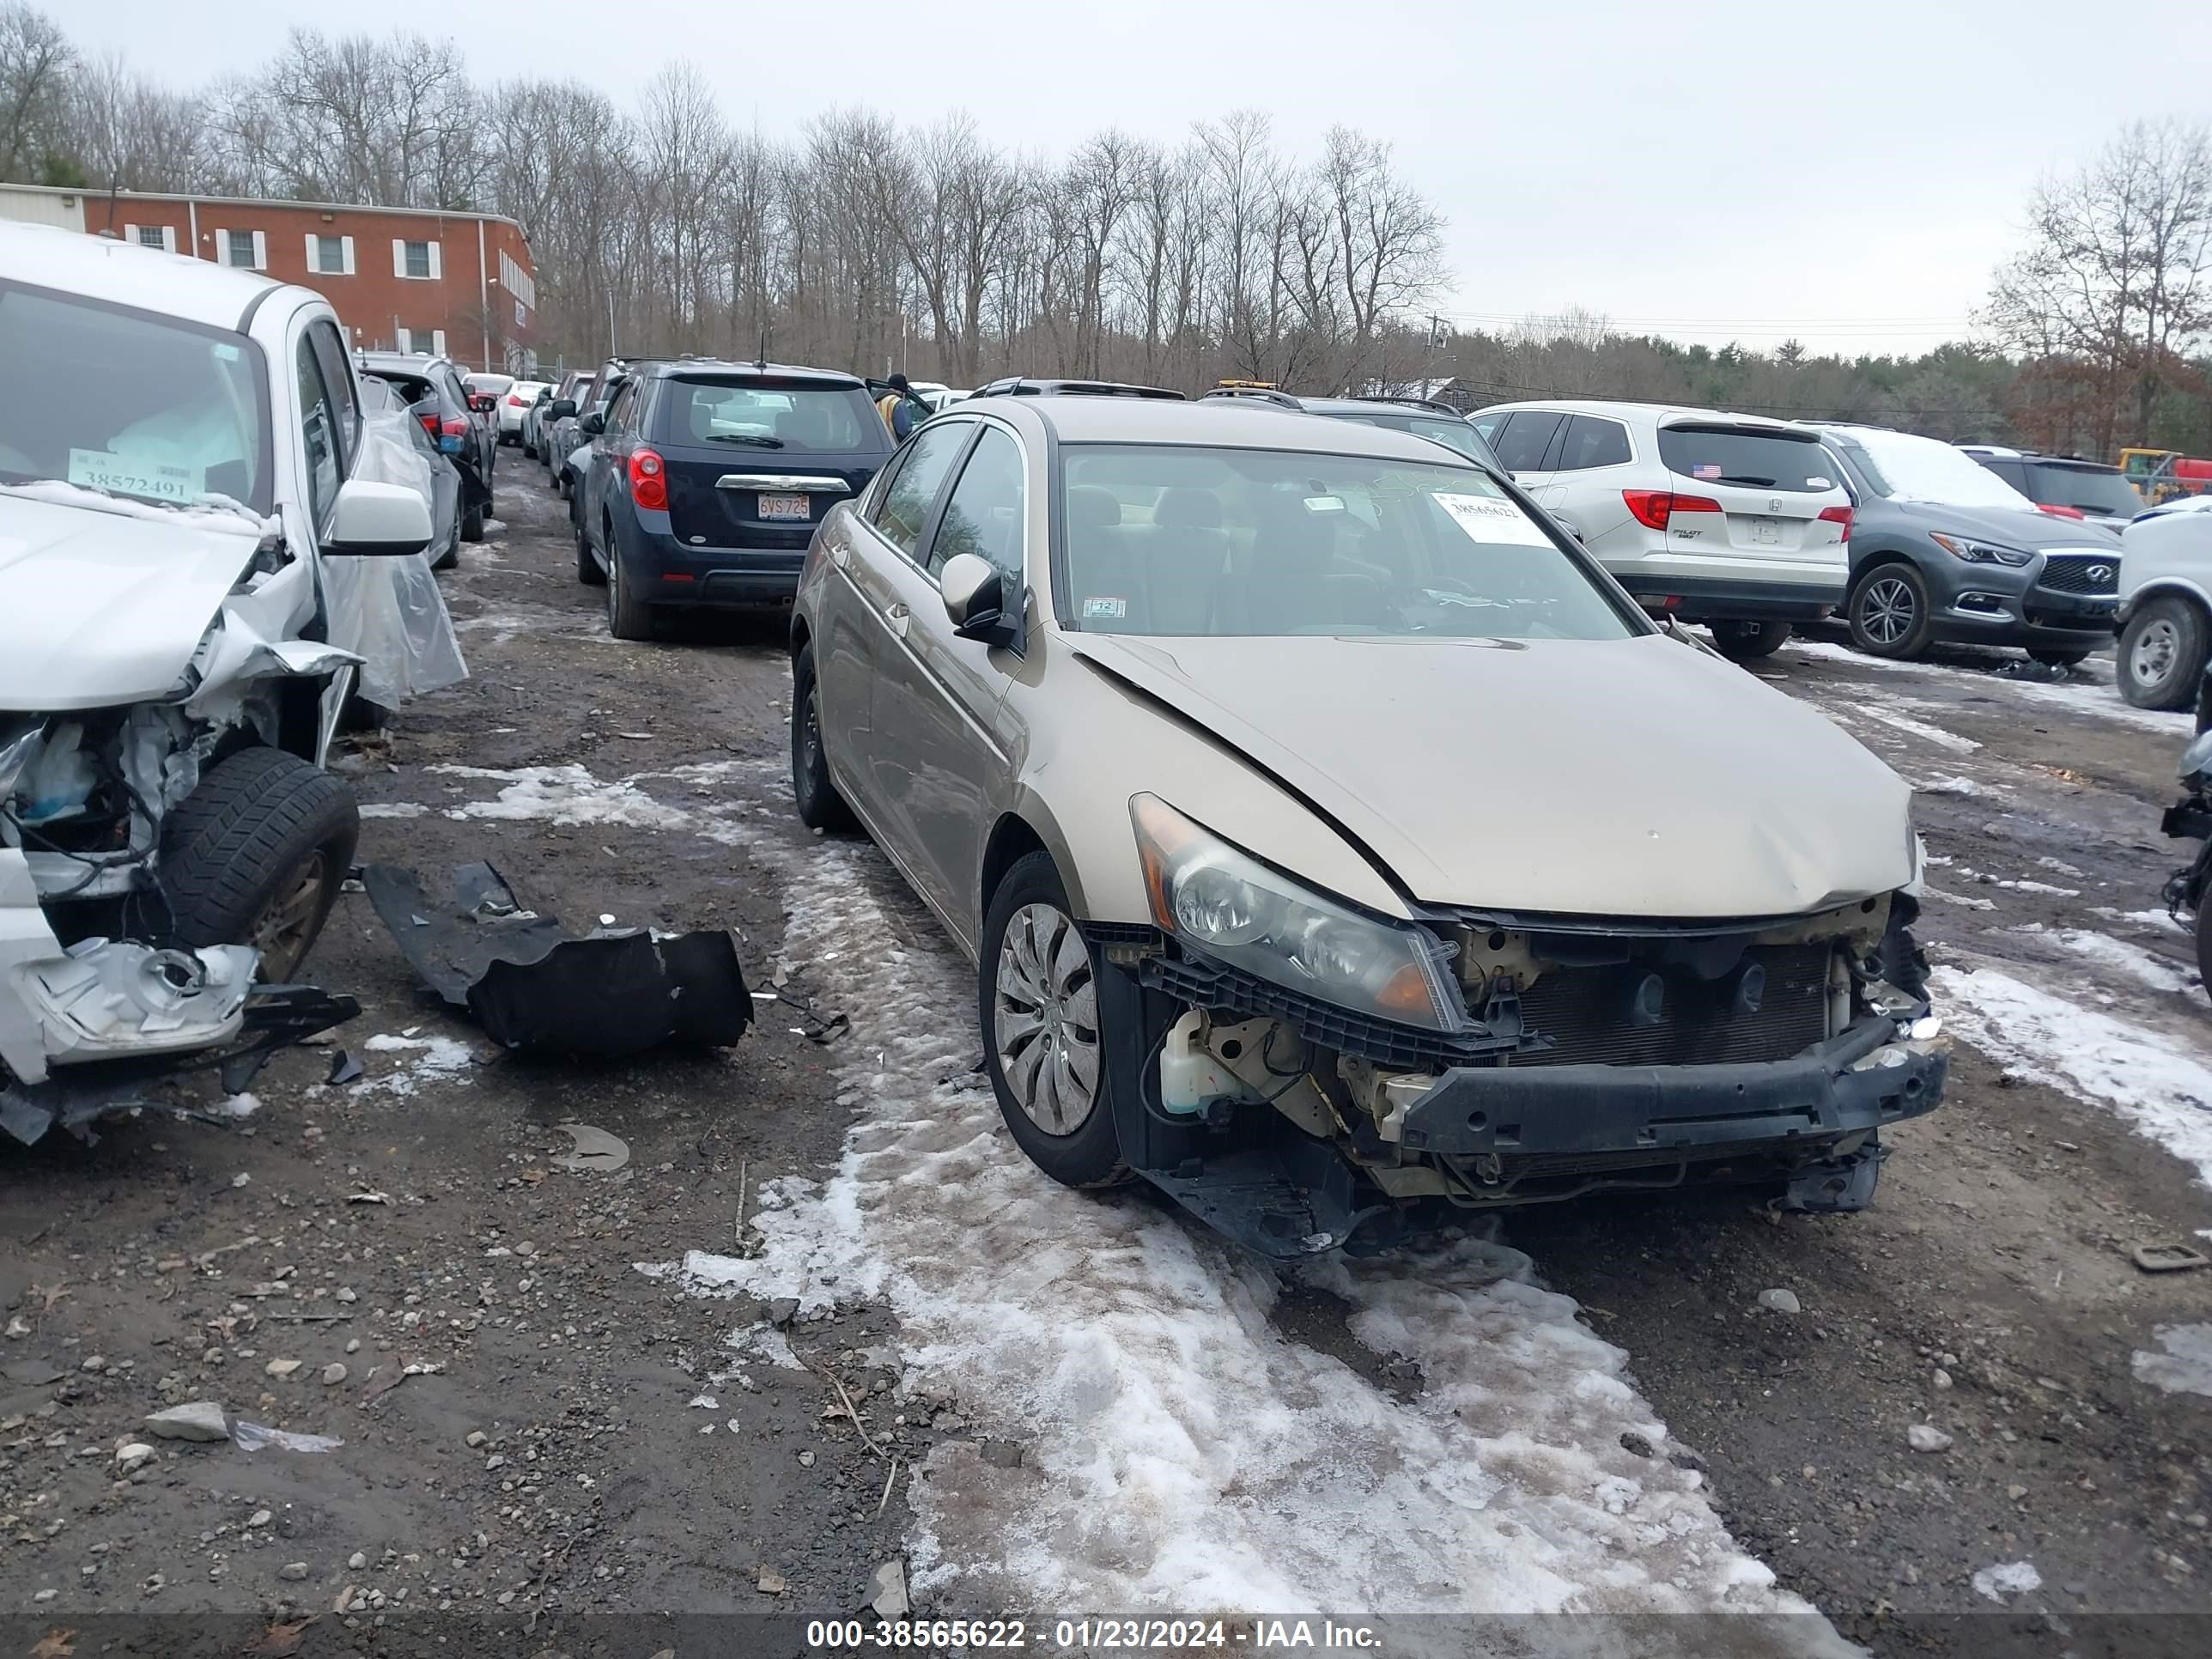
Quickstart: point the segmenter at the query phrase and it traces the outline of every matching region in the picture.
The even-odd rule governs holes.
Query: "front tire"
[[[1914,659],[1924,652],[1933,631],[1932,608],[1924,577],[1910,563],[1892,561],[1870,568],[1854,586],[1847,601],[1849,629],[1855,647],[1870,655],[1895,659]]]
[[[285,751],[258,746],[239,750],[207,770],[191,793],[172,811],[162,828],[160,884],[171,908],[173,935],[187,947],[248,942],[262,951],[260,976],[264,982],[286,982],[295,973],[324,925],[351,866],[359,830],[359,811],[350,790],[338,778]]]
[[[1792,627],[1789,622],[1716,621],[1708,624],[1716,648],[1728,659],[1742,664],[1770,656],[1791,637]]]
[[[1108,1088],[1105,1036],[1101,1030],[1095,961],[1074,921],[1063,885],[1049,854],[1037,850],[1015,861],[993,894],[985,919],[977,967],[979,1014],[988,1071],[1009,1132],[1030,1161],[1054,1181],[1075,1188],[1111,1183],[1123,1172]]]
[[[820,737],[819,693],[811,643],[802,647],[794,661],[791,726],[791,770],[794,800],[799,819],[807,828],[826,831],[849,831],[858,827],[856,818],[832,781]]]
[[[2206,614],[2188,599],[2169,595],[2151,599],[2136,610],[2121,634],[2117,651],[2116,679],[2124,699],[2131,706],[2148,709],[2175,710],[2194,706],[2209,653]]]
[[[470,510],[464,517],[460,531],[461,539],[472,544],[481,543],[485,536],[486,507],[479,507]]]

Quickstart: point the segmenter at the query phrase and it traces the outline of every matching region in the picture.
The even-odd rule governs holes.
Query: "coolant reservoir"
[[[1165,1111],[1177,1115],[1196,1115],[1212,1099],[1242,1097],[1243,1089],[1236,1077],[1199,1041],[1205,1024],[1198,1011],[1189,1011],[1177,1019],[1166,1034],[1159,1064],[1161,1100]]]

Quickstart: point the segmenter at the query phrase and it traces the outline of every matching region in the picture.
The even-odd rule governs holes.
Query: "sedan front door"
[[[874,789],[913,878],[966,945],[975,945],[980,872],[986,839],[1011,788],[1012,763],[1000,732],[998,713],[1014,660],[1008,651],[958,635],[944,605],[938,579],[947,560],[962,552],[982,557],[1000,568],[1010,603],[1019,603],[1024,526],[1024,457],[1021,446],[1005,428],[982,422],[936,516],[920,562],[896,561],[889,574],[907,619],[874,684],[872,708]]]

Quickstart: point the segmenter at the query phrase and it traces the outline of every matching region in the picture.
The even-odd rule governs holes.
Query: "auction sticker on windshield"
[[[179,502],[196,502],[204,493],[204,471],[200,468],[157,463],[115,453],[73,448],[69,451],[68,483],[103,491]]]
[[[1437,492],[1433,497],[1473,540],[1482,543],[1553,547],[1552,539],[1515,503],[1508,500],[1463,494]]]

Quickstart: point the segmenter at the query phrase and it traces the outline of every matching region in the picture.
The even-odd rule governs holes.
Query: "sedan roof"
[[[1062,441],[1144,444],[1303,451],[1447,465],[1437,444],[1400,431],[1288,410],[1255,400],[1249,405],[1109,398],[1023,398],[972,404],[975,412],[1034,419]],[[939,419],[969,411],[972,405],[960,404]]]
[[[283,285],[266,277],[198,259],[56,227],[0,222],[0,277],[60,291],[204,325],[240,331],[246,313],[258,299]]]

